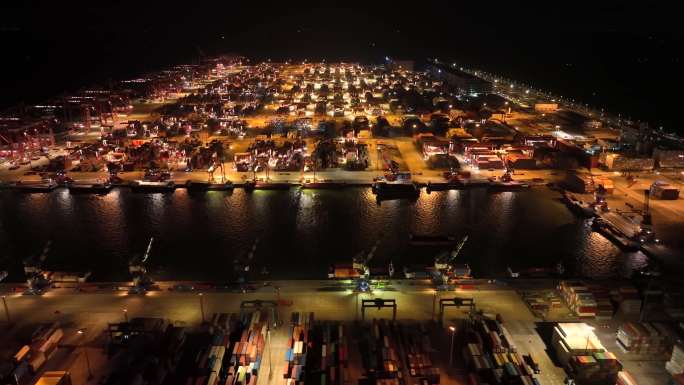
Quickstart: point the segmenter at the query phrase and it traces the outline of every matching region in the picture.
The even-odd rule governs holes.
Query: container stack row
[[[429,352],[433,351],[428,333],[425,328],[425,324],[401,324],[399,327],[400,336],[404,354],[404,360],[410,376],[426,381],[431,384],[440,384],[440,374],[439,369],[433,366],[432,359]]]
[[[310,328],[313,322],[313,313],[304,313],[294,312],[291,317],[291,321],[285,355],[285,360],[282,373],[283,379],[282,384],[287,385],[302,385],[305,381],[307,358],[309,351],[309,346]]]
[[[598,320],[609,320],[613,318],[615,312],[615,308],[612,301],[611,295],[611,291],[604,286],[595,284],[588,284],[587,286],[588,290],[593,296],[596,303],[596,307],[595,318]]]
[[[310,338],[310,353],[308,361],[308,369],[309,373],[307,383],[313,385],[341,385],[349,383],[348,360],[348,341],[346,328],[341,323],[319,322],[312,327]]]
[[[362,330],[359,345],[365,372],[368,379],[373,381],[384,380],[384,385],[398,385],[403,377],[399,343],[396,326],[394,322],[374,319],[369,325],[365,325]]]
[[[568,371],[577,383],[589,385],[611,385],[615,384],[618,377],[618,373],[622,370],[622,366],[613,353],[607,352],[595,353],[589,355],[582,355],[574,356],[569,360],[568,367]]]
[[[232,341],[234,338],[233,334],[239,329],[238,320],[236,315],[223,313],[215,313],[208,324],[209,337],[203,345],[199,349],[194,357],[195,369],[195,373],[186,380],[186,385],[214,385],[226,383],[227,374],[230,369],[227,364]]]
[[[250,313],[245,313],[241,315],[239,324],[242,332],[238,333],[239,337],[232,347],[232,352],[230,360],[230,365],[225,382],[220,385],[256,385],[269,328],[269,319],[268,312],[264,310],[260,310]]]
[[[558,287],[559,292],[571,311],[572,311],[578,316],[584,318],[594,318],[596,315],[598,305],[593,295],[583,283],[578,281],[561,281]]]
[[[59,344],[63,337],[63,332],[58,323],[53,323],[39,326],[32,334],[30,344],[24,345],[14,354],[13,359],[14,368],[11,375],[15,383],[20,383],[25,379],[38,372],[49,358],[54,354],[57,349]]]
[[[618,304],[619,312],[625,315],[638,315],[641,309],[642,301],[639,292],[634,286],[622,286],[611,291],[611,299]]]
[[[619,328],[617,334],[617,346],[624,352],[646,354],[667,354],[672,351],[674,343],[678,337],[675,331],[671,329],[668,325],[660,323],[649,323],[625,322]]]
[[[537,365],[530,356],[523,357],[517,350],[509,333],[500,321],[484,317],[480,317],[474,321],[465,333],[465,345],[462,351],[463,358],[469,369],[469,384],[474,385],[540,385],[539,380],[534,376]]]
[[[268,313],[262,310],[240,314],[215,313],[208,324],[209,336],[200,346],[194,357],[194,371],[186,380],[185,385],[255,385],[257,380],[264,350],[268,324]]]

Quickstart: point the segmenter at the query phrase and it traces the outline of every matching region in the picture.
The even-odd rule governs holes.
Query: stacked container
[[[466,344],[462,352],[466,363],[470,369],[469,380],[470,384],[506,385],[511,384],[538,385],[539,381],[534,376],[534,370],[530,364],[535,365],[530,355],[527,362],[517,350],[509,333],[503,324],[497,320],[482,317],[473,322],[472,327],[465,333]]]
[[[684,373],[684,348],[681,344],[676,344],[673,349],[671,357],[669,361],[665,365],[666,369],[670,374],[674,376],[676,375],[680,375]]]

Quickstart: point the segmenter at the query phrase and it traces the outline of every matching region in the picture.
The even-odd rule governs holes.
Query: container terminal
[[[106,194],[125,187],[138,194],[173,194],[179,188],[199,195],[208,191],[320,189],[335,190],[359,185],[370,189],[380,204],[388,200],[413,202],[435,191],[478,189],[494,194],[551,188],[591,228],[626,250],[640,250],[656,259],[674,238],[662,230],[684,215],[679,195],[684,155],[681,138],[536,90],[531,90],[497,75],[431,59],[415,72],[390,60],[381,65],[312,62],[252,63],[242,56],[224,56],[148,74],[105,87],[86,88],[46,103],[0,113],[0,178],[3,187],[24,194]],[[377,263],[373,256],[383,243],[331,267],[328,280],[266,282],[254,279],[252,259],[258,238],[246,258],[236,261],[225,282],[172,282],[155,279],[148,266],[152,238],[143,256],[129,260],[130,282],[89,283],[90,272],[47,271],[48,244],[39,256],[23,261],[26,284],[2,283],[4,319],[0,327],[0,379],[16,385],[133,384],[253,385],[358,384],[683,384],[684,353],[681,343],[684,308],[680,287],[662,279],[659,270],[646,270],[635,280],[594,281],[567,277],[562,266],[510,270],[508,279],[477,279],[459,257],[466,234],[413,234],[405,241],[413,247],[443,247],[416,267]],[[2,270],[0,280],[18,281]]]

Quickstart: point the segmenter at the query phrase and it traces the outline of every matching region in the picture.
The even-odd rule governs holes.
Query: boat
[[[624,251],[636,251],[640,249],[641,245],[640,243],[627,237],[609,222],[597,216],[592,223],[592,229],[601,234],[611,241]]]
[[[289,190],[291,186],[290,183],[284,182],[269,182],[258,181],[254,182],[245,182],[244,187],[247,191],[258,190]]]
[[[344,182],[336,182],[325,180],[320,181],[304,180],[301,184],[300,189],[339,189],[344,188],[348,185]]]
[[[101,194],[106,194],[112,189],[112,185],[108,182],[100,183],[101,182],[93,183],[80,183],[76,182],[68,185],[69,192],[72,194],[88,193]]]
[[[596,212],[593,205],[589,203],[578,200],[572,195],[565,192],[561,199],[566,205],[569,209],[578,215],[587,218],[596,217]]]
[[[19,181],[15,183],[12,187],[16,190],[21,192],[32,193],[46,193],[52,191],[59,186],[55,181],[51,179],[46,179],[48,180],[39,181],[25,182]]]
[[[449,182],[428,182],[426,186],[426,191],[429,193],[433,191],[438,191],[459,190],[464,189],[468,186],[460,181],[451,181]]]
[[[372,186],[372,190],[379,200],[386,199],[391,199],[410,198],[417,199],[420,194],[420,190],[419,186],[411,182],[394,183],[388,182],[375,182]]]
[[[444,235],[419,235],[411,233],[409,235],[409,244],[417,246],[448,246],[456,244],[458,240],[456,237]]]
[[[133,192],[140,193],[149,193],[166,192],[170,192],[174,191],[176,187],[175,182],[171,181],[150,181],[139,180],[131,182],[130,186]]]
[[[517,181],[491,181],[487,186],[488,191],[493,192],[515,191],[530,187],[529,184]]]
[[[186,187],[188,191],[193,192],[216,191],[228,191],[234,188],[233,184],[229,181],[222,183],[201,182],[197,181],[190,181],[190,180],[186,182]]]

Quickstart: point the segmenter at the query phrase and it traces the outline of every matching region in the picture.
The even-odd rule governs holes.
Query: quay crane
[[[212,156],[212,162],[207,171],[209,176],[208,181],[209,179],[209,184],[210,183],[214,182],[215,178],[214,177],[214,173],[218,168],[221,172],[221,183],[225,182],[225,172],[223,162],[219,159],[218,155],[215,151]]]
[[[359,277],[356,282],[356,290],[362,292],[366,292],[370,290],[369,280],[370,276],[370,270],[369,263],[373,258],[381,240],[380,237],[374,244],[368,254],[364,257],[363,252],[358,253],[353,259],[352,264],[352,268],[359,273]]]
[[[141,257],[133,257],[129,262],[129,272],[133,277],[133,286],[129,292],[132,294],[145,293],[155,282],[149,277],[146,265],[149,259],[154,238],[151,237],[144,255]]]
[[[26,293],[27,294],[35,294],[39,295],[44,293],[51,283],[44,271],[43,266],[51,247],[51,241],[48,241],[45,245],[41,253],[37,256],[29,257],[24,260],[24,270],[27,280],[28,287]]]
[[[451,253],[444,252],[439,254],[435,257],[434,263],[435,273],[433,277],[434,281],[441,285],[447,285],[451,275],[460,275],[455,273],[454,265],[453,263],[459,254],[462,248],[469,238],[466,234]],[[466,263],[465,267],[466,273],[465,275],[469,275],[470,268]]]

